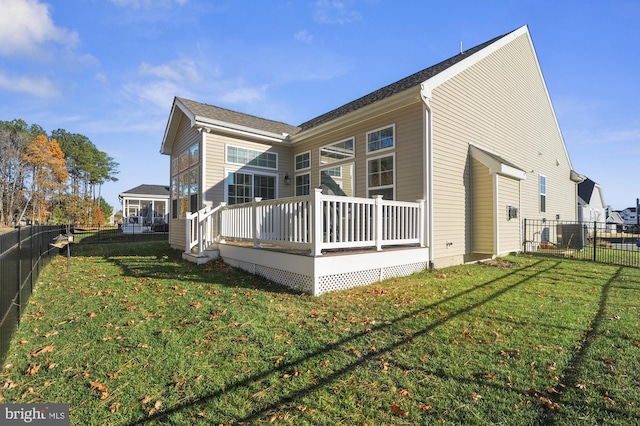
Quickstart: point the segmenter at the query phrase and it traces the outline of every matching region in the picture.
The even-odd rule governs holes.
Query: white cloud
[[[30,55],[40,52],[43,46],[50,42],[58,43],[66,47],[75,47],[78,42],[78,33],[57,27],[52,20],[49,13],[49,6],[36,0],[0,0],[0,41],[0,55]]]
[[[181,58],[181,59],[165,64],[154,66],[147,63],[142,63],[139,68],[139,74],[143,76],[151,76],[176,81],[195,81],[199,80],[199,75],[197,65],[193,60],[186,58]]]
[[[304,29],[299,31],[294,34],[294,39],[298,41],[300,41],[304,43],[311,43],[313,40],[313,36],[309,34],[307,30],[305,29]]]
[[[4,73],[0,72],[0,90],[12,91],[13,92],[24,93],[43,98],[49,98],[57,96],[59,92],[55,85],[51,81],[46,78],[42,77],[12,76],[5,75]]]
[[[356,21],[362,19],[360,13],[350,7],[352,1],[347,0],[343,1],[335,0],[319,0],[315,2],[315,13],[314,17],[316,21],[328,24],[344,24]]]
[[[129,7],[133,9],[148,9],[160,7],[170,7],[174,4],[181,6],[185,5],[189,0],[111,0],[114,5],[121,7]]]

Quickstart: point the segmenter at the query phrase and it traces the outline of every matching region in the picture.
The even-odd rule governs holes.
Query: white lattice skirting
[[[390,278],[405,276],[424,270],[428,263],[428,248],[413,248],[376,252],[345,253],[338,255],[313,257],[230,245],[220,245],[220,254],[224,262],[229,265],[263,277],[268,280],[290,288],[317,296],[327,292],[336,291],[369,284]]]

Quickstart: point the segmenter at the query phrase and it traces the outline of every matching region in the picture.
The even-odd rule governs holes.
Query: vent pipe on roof
[[[460,54],[464,53],[463,52],[463,44],[461,40],[460,42]]]

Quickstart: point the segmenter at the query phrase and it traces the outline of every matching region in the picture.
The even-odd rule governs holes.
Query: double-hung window
[[[306,151],[295,156],[295,196],[308,195],[310,194],[310,172],[301,173],[302,171],[309,170],[311,166],[311,151]]]
[[[395,153],[391,151],[395,148],[395,125],[394,124],[376,129],[367,133],[367,154],[378,154],[374,157],[367,158],[367,196],[382,195],[383,199],[390,200],[395,199],[395,182],[396,180]]]

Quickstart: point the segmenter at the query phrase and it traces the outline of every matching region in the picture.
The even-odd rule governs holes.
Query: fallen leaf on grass
[[[116,414],[114,413],[118,413],[120,405],[120,403],[118,402],[111,404],[110,408],[110,412]]]
[[[150,402],[154,398],[149,397],[145,397],[141,402],[142,404],[146,404]]]
[[[482,400],[482,395],[479,394],[475,392],[471,392],[469,396],[470,396],[471,400],[472,399],[477,403],[481,398]]]
[[[406,411],[402,409],[396,404],[392,404],[391,407],[392,411],[397,415],[401,417],[405,417],[409,415],[408,411]]]
[[[25,375],[29,376],[34,375],[37,373],[41,366],[40,364],[35,363],[31,363],[25,374]]]
[[[17,385],[16,383],[9,379],[8,379],[3,383],[2,388],[6,389],[10,389],[16,387]]]
[[[153,407],[148,413],[149,418],[150,417],[153,416],[162,405],[162,401],[158,400],[154,405],[154,409]]]
[[[96,391],[96,392],[101,394],[100,399],[103,400],[107,398],[109,394],[108,389],[106,386],[101,383],[97,381],[92,381],[94,382],[90,382],[90,389]]]
[[[433,407],[431,405],[427,405],[421,402],[420,402],[419,406],[422,411],[428,411],[432,409]]]
[[[50,345],[37,351],[35,351],[27,355],[28,358],[33,357],[34,357],[47,353],[52,352],[54,349],[54,345]]]

